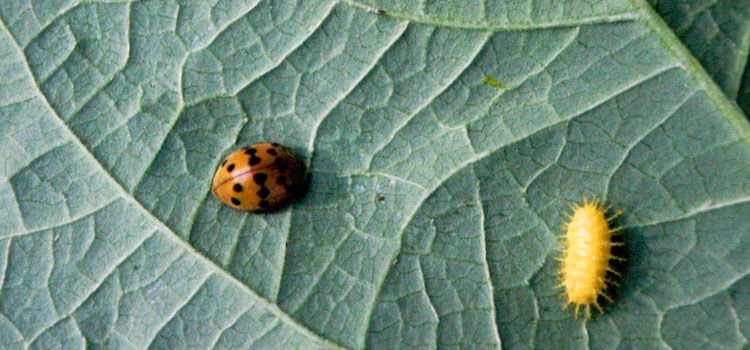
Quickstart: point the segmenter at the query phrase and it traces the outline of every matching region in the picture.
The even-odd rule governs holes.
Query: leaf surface
[[[161,1],[2,2],[0,10],[0,133],[0,303],[0,347],[225,348],[378,348],[405,347],[550,348],[676,348],[702,345],[732,348],[747,346],[750,256],[750,126],[738,110],[643,1],[467,1],[460,8],[447,1],[362,3],[350,1]],[[623,228],[622,279],[604,313],[589,320],[574,317],[555,287],[559,235],[568,203],[584,196],[597,196],[624,213],[615,223]],[[312,181],[307,195],[287,209],[271,214],[238,213],[210,195],[209,184],[216,166],[231,150],[257,141],[277,141],[297,150],[309,166]]]
[[[713,1],[649,0],[649,1],[714,79],[731,99],[736,99],[746,115],[750,115],[750,64],[747,59],[750,51],[750,2],[741,0]]]

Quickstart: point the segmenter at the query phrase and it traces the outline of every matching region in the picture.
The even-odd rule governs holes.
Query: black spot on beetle
[[[258,173],[254,175],[253,178],[256,183],[260,185],[263,185],[267,179],[267,175],[263,173]]]
[[[287,170],[289,167],[288,162],[284,159],[280,158],[276,158],[274,162],[275,166],[279,169],[278,170],[282,172]]]
[[[227,164],[227,159],[224,159],[221,164],[222,167],[225,166],[226,162]]]
[[[257,151],[257,149],[251,147],[247,149],[246,149],[245,153],[249,155],[254,155]]]
[[[268,149],[267,152],[269,154],[275,156],[277,155],[277,151],[274,149]]]
[[[286,184],[286,177],[283,175],[282,175],[277,178],[277,184],[282,185],[282,186]]]
[[[260,158],[256,156],[252,155],[250,159],[249,160],[249,165],[251,166],[256,165],[261,162],[261,158]]]
[[[237,183],[233,186],[233,190],[236,192],[241,192],[243,190],[243,186],[241,184]]]
[[[259,202],[259,206],[262,208],[268,208],[270,205],[269,201],[268,201],[264,199]]]
[[[241,202],[236,198],[232,197],[231,200],[231,202],[235,205],[240,205]]]
[[[274,142],[273,144],[272,142],[272,146],[277,147],[279,146],[279,143]]]
[[[265,187],[264,187],[257,191],[258,196],[262,197],[260,198],[265,198],[269,196],[270,195],[270,191]]]
[[[232,172],[234,170],[235,166],[233,163],[231,164],[229,164],[228,168],[227,166],[227,171],[230,172]]]

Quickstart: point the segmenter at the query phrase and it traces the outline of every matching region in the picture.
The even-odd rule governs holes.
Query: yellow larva
[[[596,200],[589,202],[584,198],[582,207],[571,205],[572,213],[568,215],[570,221],[565,225],[566,233],[563,237],[564,249],[560,274],[562,282],[559,286],[563,288],[567,299],[564,309],[570,304],[574,304],[576,317],[581,306],[586,307],[586,315],[590,317],[591,304],[601,311],[602,310],[596,299],[601,295],[606,299],[612,301],[604,292],[608,283],[613,284],[606,277],[607,272],[617,273],[610,267],[610,259],[621,259],[612,255],[611,248],[622,243],[612,243],[611,236],[616,230],[609,229],[609,221],[617,214],[609,218],[604,217],[607,209],[601,206]]]

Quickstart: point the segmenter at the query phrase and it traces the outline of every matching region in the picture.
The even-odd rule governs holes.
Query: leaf
[[[750,62],[749,60],[745,67],[745,68],[740,89],[738,93],[737,101],[741,108],[745,113],[746,115],[750,115]]]
[[[747,60],[750,49],[750,2],[741,0],[719,1],[705,1],[649,0],[649,1],[729,97],[736,100],[743,109],[746,115],[750,115],[750,77],[747,72],[750,68],[750,64]]]
[[[210,348],[512,347],[747,347],[750,190],[750,128],[742,114],[715,85],[646,3],[638,1],[466,1],[459,7],[451,2],[257,1],[2,2],[0,10],[0,133],[0,324],[0,347]],[[589,320],[572,317],[555,287],[557,240],[567,203],[583,196],[597,196],[624,213],[615,224],[623,226],[622,279],[604,313]],[[311,189],[297,204],[272,214],[240,213],[211,197],[208,184],[219,161],[232,150],[254,141],[279,141],[303,155],[311,173]]]

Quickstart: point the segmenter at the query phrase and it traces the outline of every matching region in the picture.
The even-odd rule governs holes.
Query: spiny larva
[[[591,304],[601,311],[603,311],[597,301],[599,295],[610,301],[612,300],[603,292],[609,284],[616,284],[605,277],[608,272],[617,274],[610,266],[610,259],[623,260],[611,254],[612,247],[623,244],[621,243],[613,243],[611,239],[614,232],[617,232],[609,227],[609,221],[617,216],[619,212],[608,218],[604,215],[608,208],[602,207],[596,199],[590,202],[584,197],[583,205],[576,206],[571,204],[572,213],[568,214],[569,222],[565,225],[566,233],[562,238],[564,246],[561,268],[559,272],[562,283],[558,286],[565,289],[563,294],[567,296],[567,301],[563,309],[571,304],[575,304],[575,313],[576,317],[581,306],[586,307],[586,316],[590,317]]]
[[[293,151],[277,143],[261,142],[235,151],[224,160],[217,170],[212,183],[211,190],[216,197],[226,204],[238,210],[250,210],[271,211],[279,208],[287,203],[303,190],[305,182],[305,166]]]

